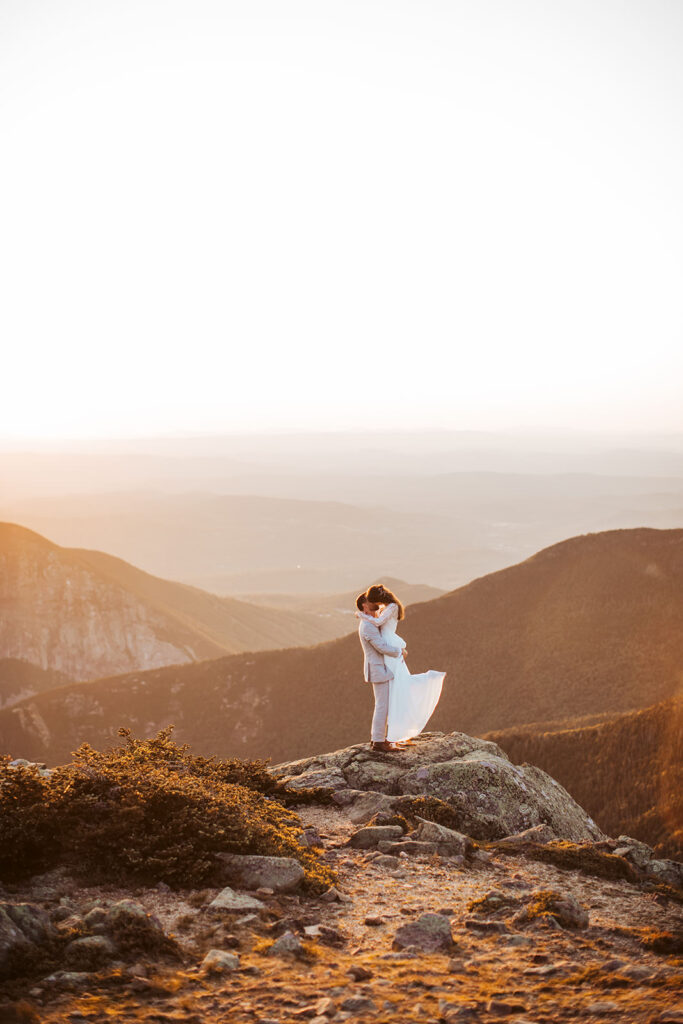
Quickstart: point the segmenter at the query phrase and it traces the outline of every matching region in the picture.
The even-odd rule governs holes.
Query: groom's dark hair
[[[356,602],[356,606],[359,611],[363,611],[363,606],[368,599],[367,594],[364,592],[357,597]]]

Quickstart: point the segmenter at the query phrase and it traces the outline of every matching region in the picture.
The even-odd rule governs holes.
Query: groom
[[[389,686],[394,674],[385,666],[383,655],[397,657],[402,654],[401,649],[387,644],[382,638],[379,627],[365,618],[360,618],[359,635],[364,654],[364,679],[373,685],[375,704],[371,730],[371,750],[394,751],[403,749],[386,740],[387,723],[389,704]],[[370,616],[374,615],[379,605],[368,600],[367,594],[363,593],[356,600],[357,607],[360,612]]]

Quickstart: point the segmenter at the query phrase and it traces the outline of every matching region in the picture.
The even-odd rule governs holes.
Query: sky
[[[683,5],[677,0],[231,0],[4,0],[0,6],[0,342],[3,368],[0,439],[134,436],[250,430],[530,428],[653,431],[683,430]]]

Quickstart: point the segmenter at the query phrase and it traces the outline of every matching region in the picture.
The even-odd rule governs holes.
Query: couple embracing
[[[373,750],[390,751],[400,750],[422,731],[438,703],[445,674],[434,670],[412,676],[405,661],[407,651],[405,642],[397,633],[398,622],[405,616],[403,606],[397,597],[380,584],[371,587],[356,600],[360,639],[364,654],[364,679],[373,685],[375,703],[371,732],[371,746]]]

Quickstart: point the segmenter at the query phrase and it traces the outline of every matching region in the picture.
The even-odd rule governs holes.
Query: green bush
[[[65,864],[75,873],[93,880],[152,883],[163,881],[178,888],[209,884],[218,878],[220,864],[215,855],[222,852],[296,857],[304,866],[308,888],[321,891],[335,880],[313,851],[298,844],[301,822],[281,801],[292,798],[268,773],[263,761],[216,760],[195,756],[171,740],[171,726],[150,740],[133,739],[129,730],[118,730],[125,743],[100,753],[84,743],[74,755],[74,763],[56,769],[50,778],[41,778],[35,768],[10,768],[7,757],[0,764],[0,879],[12,880]]]

